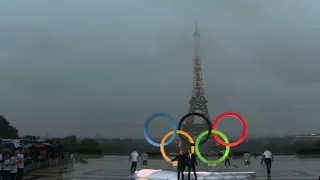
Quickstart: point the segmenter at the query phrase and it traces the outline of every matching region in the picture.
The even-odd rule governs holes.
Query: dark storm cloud
[[[4,115],[25,134],[56,135],[76,134],[82,136],[93,136],[97,134],[110,137],[121,136],[120,130],[122,125],[133,128],[125,134],[129,137],[141,137],[144,119],[152,113],[161,111],[169,113],[178,119],[187,111],[192,89],[193,43],[192,36],[196,17],[198,17],[201,36],[201,53],[203,58],[205,91],[209,104],[209,110],[212,118],[227,110],[238,111],[246,117],[250,127],[250,135],[259,135],[309,132],[317,131],[319,125],[317,112],[320,98],[319,53],[318,48],[320,44],[318,2],[314,0],[304,1],[293,0],[273,1],[154,1],[56,1],[0,2],[0,99],[0,112]],[[240,134],[240,127],[231,121],[221,123],[224,132],[236,135]],[[153,136],[166,132],[171,127],[160,122],[152,124]],[[228,124],[233,128],[225,128]],[[236,133],[231,129],[239,129]]]

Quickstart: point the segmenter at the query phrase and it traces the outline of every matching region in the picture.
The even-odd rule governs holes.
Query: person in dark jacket
[[[190,176],[191,168],[194,174],[195,180],[197,180],[196,168],[194,167],[197,165],[196,156],[190,152],[192,151],[190,150],[189,150],[187,155],[186,156],[186,164],[188,168],[188,180],[190,180]]]
[[[186,158],[182,151],[180,151],[180,154],[175,157],[175,158],[171,160],[171,162],[176,161],[178,161],[177,166],[177,174],[178,180],[183,180],[184,180],[184,172],[186,164]],[[181,179],[180,178],[180,173],[181,175]]]

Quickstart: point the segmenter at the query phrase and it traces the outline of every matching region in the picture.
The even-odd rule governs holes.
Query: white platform
[[[169,171],[150,169],[143,169],[135,172],[132,178],[136,180],[176,180],[177,178],[177,173],[173,171]],[[255,172],[205,172],[201,171],[203,172],[197,172],[198,180],[209,180],[228,179],[251,179],[255,177]],[[185,176],[186,175],[188,173],[184,172]],[[191,173],[192,175],[193,177],[193,173]]]

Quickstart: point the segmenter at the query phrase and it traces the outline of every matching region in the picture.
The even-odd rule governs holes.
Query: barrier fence
[[[51,158],[35,161],[31,159],[26,159],[25,164],[24,170],[24,174],[27,174],[34,171],[38,169],[45,168],[49,168],[61,165],[65,165],[73,162],[73,155],[67,155],[67,153],[64,157],[64,158],[59,157]],[[0,180],[2,180],[2,173],[0,173]]]
[[[65,165],[71,162],[72,162],[72,158],[68,158],[62,159],[59,158],[55,159],[49,159],[47,160],[34,162],[29,164],[25,166],[24,170],[24,174],[26,174],[33,171],[37,169],[44,168],[48,168],[61,165]]]

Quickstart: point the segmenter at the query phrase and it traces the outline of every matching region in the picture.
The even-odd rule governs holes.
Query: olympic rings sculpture
[[[234,147],[239,145],[246,139],[248,132],[248,127],[245,119],[239,114],[235,112],[224,112],[217,117],[212,125],[210,121],[207,117],[200,113],[189,113],[182,117],[177,126],[176,121],[171,116],[165,113],[156,113],[152,115],[145,121],[144,126],[144,136],[147,141],[152,145],[156,147],[160,147],[160,151],[164,159],[170,163],[177,164],[177,162],[171,162],[171,160],[165,152],[164,147],[174,142],[177,136],[178,135],[181,140],[191,145],[191,152],[196,154],[201,161],[207,164],[218,164],[224,161],[229,155],[230,151],[230,147]],[[229,140],[225,134],[218,130],[217,130],[219,122],[225,117],[229,116],[234,117],[240,121],[243,127],[243,131],[242,135],[239,140],[231,143],[230,144]],[[158,117],[163,117],[169,119],[173,127],[173,131],[168,132],[162,139],[160,143],[154,142],[150,137],[148,131],[148,127],[151,121]],[[203,157],[200,151],[199,147],[203,144],[208,141],[212,133],[214,138],[219,144],[226,146],[226,148],[223,156],[216,160],[208,160]],[[204,119],[208,125],[208,129],[200,134],[197,138],[195,142],[191,135],[181,129],[183,123],[189,116],[198,116]],[[187,139],[183,138],[184,135]],[[170,139],[167,141],[168,137]]]

